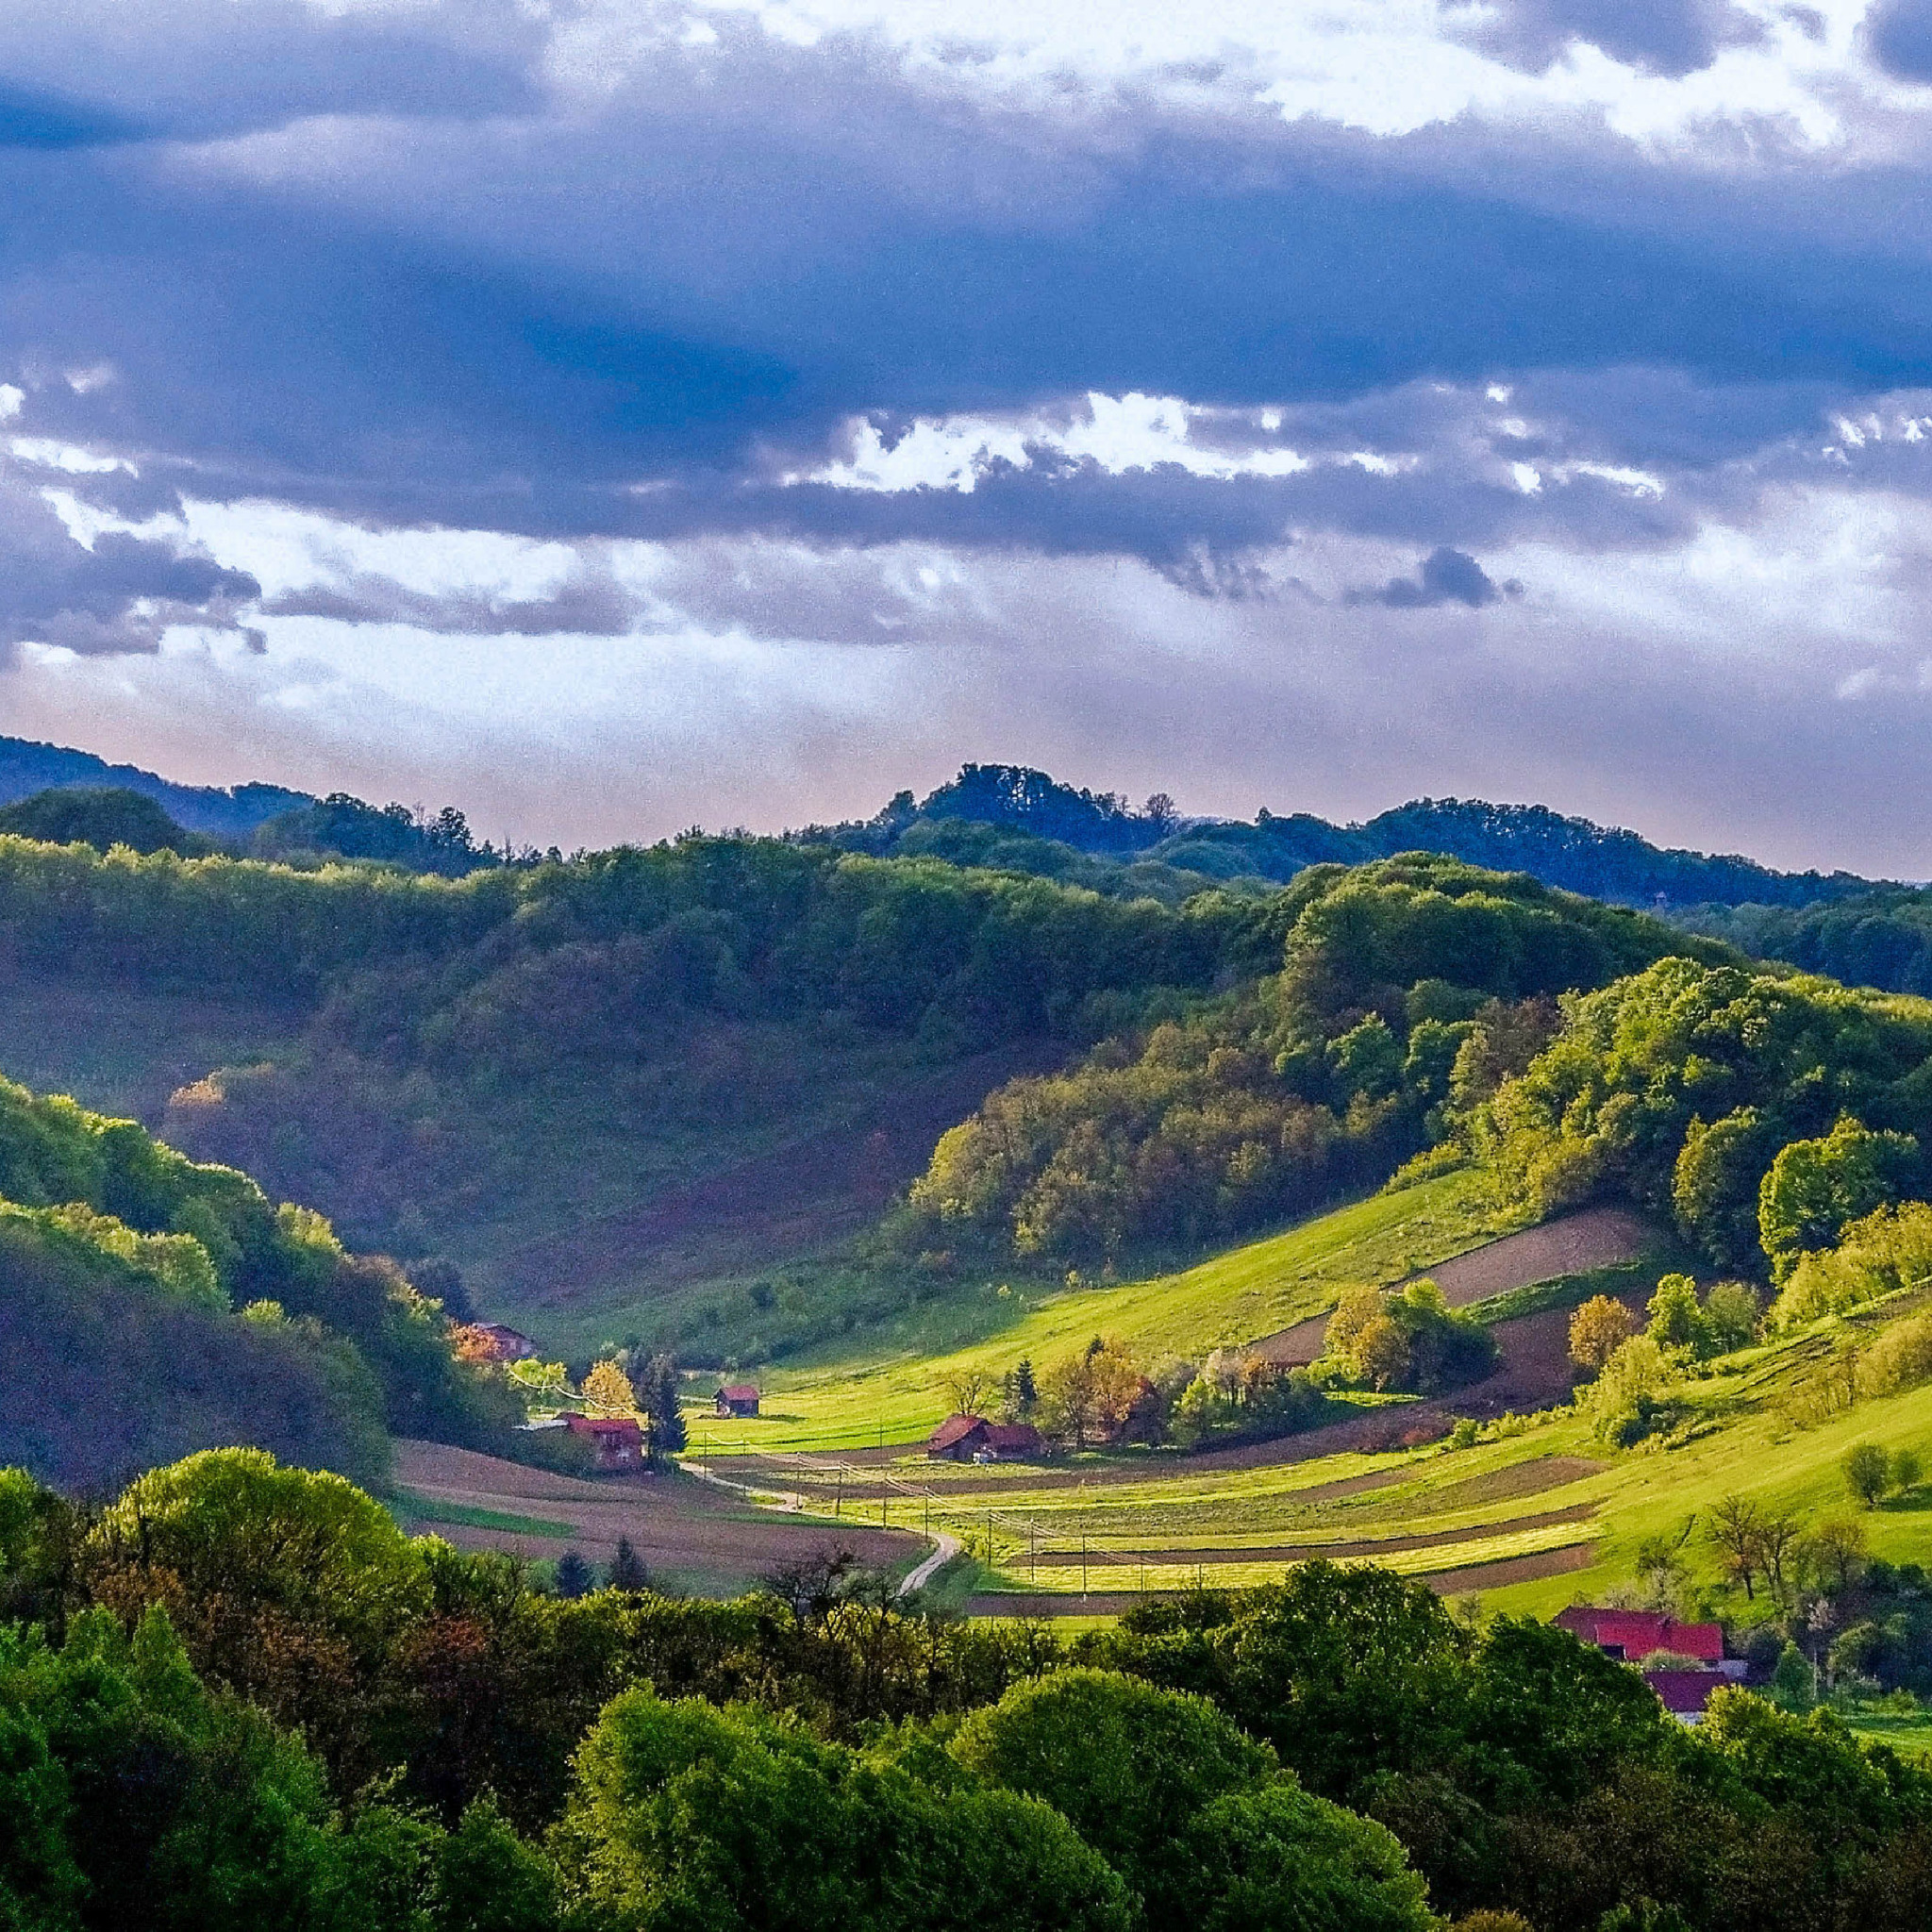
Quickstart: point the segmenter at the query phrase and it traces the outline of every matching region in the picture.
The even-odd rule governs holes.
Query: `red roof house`
[[[1696,1724],[1703,1721],[1709,1698],[1716,1690],[1733,1681],[1723,1673],[1713,1670],[1659,1670],[1641,1673],[1644,1680],[1657,1695],[1667,1710],[1686,1724]]]
[[[759,1414],[760,1392],[755,1384],[722,1385],[715,1393],[716,1414],[721,1417],[755,1417]]]
[[[635,1470],[643,1463],[644,1446],[641,1425],[633,1418],[595,1418],[571,1414],[561,1418],[572,1435],[589,1440],[593,1449],[598,1470]]]
[[[1661,1613],[1575,1606],[1561,1611],[1554,1620],[1556,1624],[1610,1657],[1634,1663],[1658,1651],[1692,1658],[1711,1672],[1718,1671],[1724,1659],[1723,1631],[1718,1624],[1681,1624]]]
[[[928,1437],[927,1451],[928,1458],[962,1461],[979,1459],[997,1460],[1038,1456],[1042,1445],[1039,1430],[1029,1424],[999,1424],[970,1414],[956,1414],[948,1418]]]

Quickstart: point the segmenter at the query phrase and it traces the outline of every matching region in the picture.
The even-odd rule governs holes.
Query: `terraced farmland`
[[[627,1533],[659,1572],[703,1589],[737,1589],[797,1554],[837,1546],[902,1570],[942,1530],[966,1545],[947,1587],[981,1614],[1108,1615],[1146,1593],[1276,1579],[1285,1565],[1317,1557],[1377,1561],[1449,1593],[1478,1592],[1495,1607],[1545,1611],[1630,1579],[1639,1542],[1660,1534],[1680,1544],[1693,1569],[1716,1574],[1698,1526],[1716,1497],[1734,1491],[1815,1517],[1844,1507],[1840,1458],[1857,1441],[1932,1455],[1932,1387],[1860,1405],[1816,1426],[1796,1426],[1785,1400],[1792,1383],[1835,1345],[1825,1330],[1740,1353],[1690,1379],[1671,1446],[1613,1453],[1594,1438],[1591,1417],[1569,1407],[1563,1332],[1577,1295],[1607,1284],[1636,1303],[1654,1282],[1660,1261],[1628,1258],[1650,1239],[1641,1222],[1597,1216],[1504,1237],[1467,1179],[1457,1175],[1355,1206],[1173,1278],[1067,1292],[1018,1310],[998,1339],[939,1359],[886,1354],[772,1377],[760,1421],[719,1425],[693,1416],[691,1463],[744,1491],[568,1482],[448,1451],[409,1450],[403,1479],[446,1512],[433,1524],[454,1538],[556,1556],[556,1531],[490,1526],[488,1512],[568,1523],[594,1559]],[[924,1458],[923,1437],[949,1407],[944,1379],[962,1365],[995,1374],[1024,1352],[1042,1361],[1100,1331],[1122,1333],[1146,1352],[1206,1329],[1222,1341],[1280,1332],[1286,1316],[1318,1317],[1348,1285],[1391,1282],[1444,1262],[1457,1300],[1508,1315],[1493,1324],[1506,1358],[1490,1381],[1431,1403],[1389,1398],[1351,1422],[1279,1441],[1192,1456],[1141,1450],[1037,1464],[957,1465]],[[1867,1517],[1873,1554],[1904,1560],[1932,1559],[1932,1497],[1919,1491]],[[1491,1418],[1475,1443],[1454,1447],[1444,1434],[1451,1411]],[[1552,1259],[1588,1262],[1591,1272],[1537,1281]]]

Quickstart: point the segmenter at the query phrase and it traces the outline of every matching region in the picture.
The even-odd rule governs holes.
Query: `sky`
[[[1345,820],[1423,794],[1545,803],[1678,844],[1917,878],[1932,865],[1932,0],[7,0],[0,97],[0,730],[77,745],[195,782],[265,781],[466,809],[480,835],[562,846],[861,815],[974,759],[1012,761],[1200,813],[1311,810]]]

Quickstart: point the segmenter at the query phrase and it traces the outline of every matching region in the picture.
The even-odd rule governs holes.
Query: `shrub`
[[[1859,1377],[1870,1393],[1880,1395],[1892,1394],[1932,1380],[1932,1309],[1889,1324],[1862,1354]]]

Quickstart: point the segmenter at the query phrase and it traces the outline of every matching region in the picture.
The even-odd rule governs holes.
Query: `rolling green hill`
[[[1123,1266],[1188,1256],[1378,1181],[1433,1134],[1425,1118],[1482,1007],[1592,986],[1690,942],[1645,917],[1437,860],[1321,873],[1265,899],[1201,892],[1180,908],[926,858],[878,860],[775,840],[709,839],[446,878],[351,863],[311,868],[0,840],[0,1004],[22,1016],[0,1062],[95,1103],[129,1105],[176,1145],[258,1175],[272,1195],[316,1204],[357,1247],[456,1261],[485,1308],[574,1355],[614,1342],[673,1343],[696,1359],[763,1359],[970,1285],[981,1264],[908,1224],[867,1234],[945,1134],[1014,1078],[1058,1073],[1077,1053],[1133,1058],[1181,1026],[1220,1122],[1167,1191],[1172,1214],[1139,1212],[1116,1244]],[[1020,1271],[1054,1279],[1085,1247],[1055,1239]],[[1536,1030],[1488,1024],[1496,1067]],[[1258,1158],[1253,1109],[1275,1113],[1276,1152]]]

